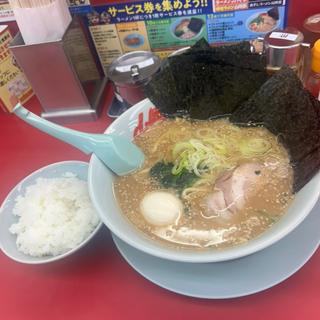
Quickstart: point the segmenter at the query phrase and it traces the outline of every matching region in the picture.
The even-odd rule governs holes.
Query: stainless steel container
[[[32,86],[41,104],[44,111],[42,116],[56,122],[72,122],[94,120],[96,119],[100,110],[104,90],[107,80],[100,73],[96,65],[85,36],[77,18],[74,18],[62,38],[56,41],[53,41],[30,45],[25,45],[22,37],[20,33],[15,37],[10,45],[10,49],[21,67]]]
[[[160,68],[161,63],[160,58],[151,52],[147,51],[135,51],[123,55],[113,61],[108,70],[108,77],[113,83],[115,95],[115,100],[109,111],[109,116],[117,116],[119,115],[128,108],[137,103],[145,98],[143,88],[152,78],[156,74]]]

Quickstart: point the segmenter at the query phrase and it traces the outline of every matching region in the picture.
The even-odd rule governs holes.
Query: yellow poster
[[[115,24],[105,24],[103,25],[97,25],[89,27],[93,40],[97,50],[100,61],[106,73],[106,71],[111,62],[118,57],[123,53],[117,32]]]
[[[13,21],[15,20],[14,14],[8,2],[9,1],[1,0],[0,1],[0,22],[4,22]]]
[[[8,49],[9,44],[12,40],[11,34],[6,26],[0,26],[0,109],[11,111],[15,105],[19,101],[24,102],[28,100],[33,94],[32,87],[31,89],[30,85]]]
[[[146,28],[145,24],[142,20],[138,22],[121,23],[116,25],[119,37],[123,51],[126,52],[136,51],[139,50],[150,51],[150,47]]]

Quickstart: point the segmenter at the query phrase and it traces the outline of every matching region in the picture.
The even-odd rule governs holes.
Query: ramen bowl
[[[102,221],[115,235],[128,244],[137,249],[145,253],[161,258],[180,262],[199,263],[203,263],[225,261],[239,258],[254,253],[267,247],[275,243],[287,235],[294,229],[305,219],[316,203],[319,197],[320,191],[320,175],[319,173],[303,188],[297,193],[289,209],[282,218],[260,236],[243,244],[224,249],[176,249],[151,239],[136,228],[126,217],[122,212],[115,198],[113,188],[113,182],[116,177],[97,157],[93,155],[90,161],[88,178],[89,190],[92,201]],[[112,133],[124,136],[131,139],[137,134],[153,123],[157,121],[160,117],[150,100],[146,99],[130,108],[108,127],[106,133]]]

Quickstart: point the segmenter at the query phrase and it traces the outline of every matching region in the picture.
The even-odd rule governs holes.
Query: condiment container
[[[316,39],[320,39],[320,13],[308,17],[304,22],[303,25],[303,32],[305,36],[305,40],[309,42],[312,46],[318,40]]]
[[[307,65],[310,48],[310,44],[304,42],[304,37],[302,33],[298,30],[291,27],[285,28],[287,29],[273,31],[267,34],[264,38],[264,50],[266,54],[267,58],[267,71],[271,73],[276,72],[284,66],[289,66],[296,71],[300,79],[304,79],[306,72]]]
[[[142,88],[152,79],[152,77],[156,74],[160,68],[161,62],[159,57],[148,51],[135,51],[123,55],[113,61],[108,70],[108,77],[113,83],[115,94],[115,108],[118,108],[118,113],[115,109],[112,115],[117,116],[131,106],[146,98]]]
[[[305,85],[306,89],[310,91],[313,96],[314,96],[320,100],[320,39],[315,42],[315,43],[312,49],[311,70],[305,82]]]
[[[311,45],[303,42],[304,38],[303,34],[297,29],[289,27],[283,30],[278,30],[268,33],[264,38],[264,42],[265,50],[267,57],[267,71],[272,73],[280,69],[284,66],[289,66],[297,72],[298,76],[302,79],[305,73],[305,66],[307,51]]]

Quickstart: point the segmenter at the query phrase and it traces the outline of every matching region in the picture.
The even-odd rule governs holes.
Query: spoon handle
[[[137,146],[128,139],[117,135],[107,134],[93,134],[85,133],[63,127],[41,118],[25,109],[19,102],[13,110],[16,115],[26,122],[42,131],[63,141],[72,145],[87,154],[93,153],[108,167],[115,173],[118,175],[125,175],[141,167],[144,161],[144,154]]]
[[[14,107],[13,111],[17,116],[34,127],[56,138],[74,146],[82,151],[87,154],[93,153],[93,148],[91,140],[94,135],[81,132],[74,130],[55,124],[40,117],[36,115],[29,111],[25,108],[19,103]],[[106,144],[108,139],[105,140]]]

